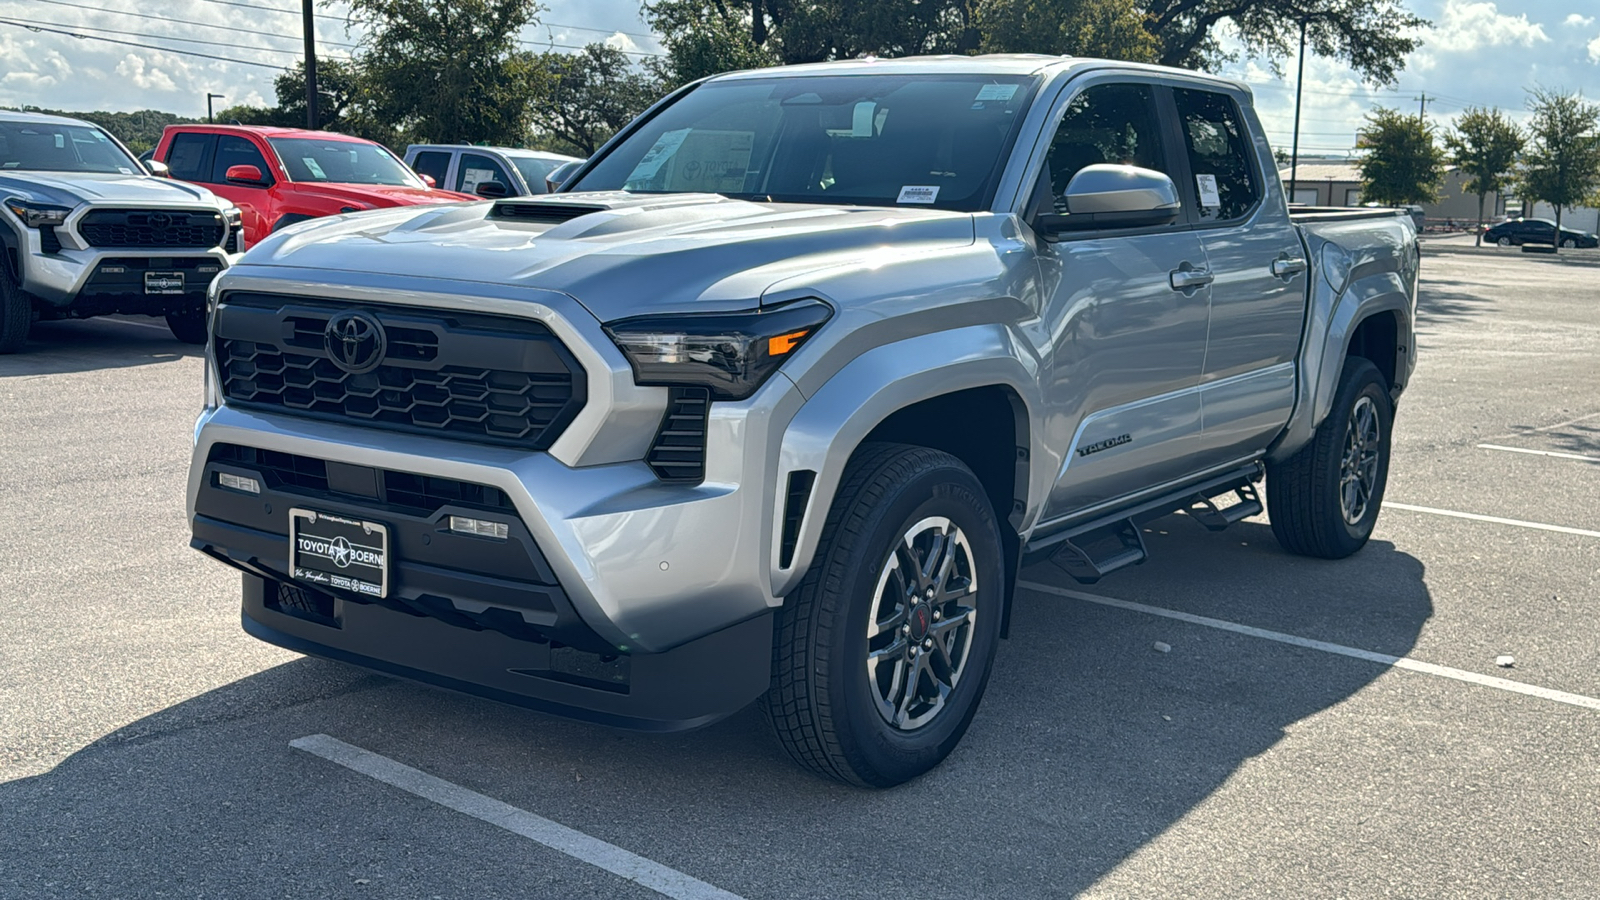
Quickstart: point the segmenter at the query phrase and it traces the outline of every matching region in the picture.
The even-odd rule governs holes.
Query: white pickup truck
[[[1354,554],[1371,535],[1385,488],[1394,406],[1411,374],[1418,249],[1411,219],[1389,209],[1291,216],[1246,86],[1185,71],[1086,59],[1007,56],[853,61],[728,74],[693,84],[662,100],[600,150],[556,195],[367,213],[298,227],[264,241],[217,282],[207,406],[197,426],[189,495],[194,547],[243,572],[244,627],[282,646],[562,715],[657,731],[710,723],[760,698],[781,742],[802,765],[853,784],[894,785],[938,764],[968,729],[1004,636],[1019,568],[1050,557],[1083,582],[1145,559],[1139,523],[1180,509],[1213,530],[1262,511],[1262,477],[1275,533],[1290,552],[1333,558]]]

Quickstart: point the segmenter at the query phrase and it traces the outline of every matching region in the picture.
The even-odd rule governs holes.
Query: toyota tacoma
[[[574,718],[664,731],[709,723],[759,700],[782,745],[802,765],[845,782],[882,787],[916,777],[950,754],[973,718],[1007,625],[1020,567],[1051,558],[1084,583],[1145,559],[1140,522],[1179,510],[1215,530],[1270,507],[1272,528],[1288,552],[1340,559],[1367,542],[1383,500],[1395,404],[1412,370],[1418,251],[1411,220],[1388,209],[1290,214],[1247,86],[1187,71],[1079,58],[991,56],[849,61],[720,75],[672,92],[617,135],[553,195],[438,208],[391,210],[298,228],[263,242],[216,284],[207,405],[197,424],[188,496],[194,547],[243,572],[244,629],[284,647]]]

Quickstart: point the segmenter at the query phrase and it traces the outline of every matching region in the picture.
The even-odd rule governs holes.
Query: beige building
[[[1308,160],[1302,159],[1295,170],[1295,182],[1290,202],[1306,206],[1341,207],[1360,205],[1360,178],[1353,162],[1318,159]],[[1290,189],[1291,167],[1285,166],[1279,170],[1286,194]]]

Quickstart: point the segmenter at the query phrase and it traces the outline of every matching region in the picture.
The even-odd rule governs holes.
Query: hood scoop
[[[513,201],[499,201],[494,204],[489,213],[489,218],[549,224],[559,224],[588,214],[606,211],[609,207],[604,206],[541,202]]]

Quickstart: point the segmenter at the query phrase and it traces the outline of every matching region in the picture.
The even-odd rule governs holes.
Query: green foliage
[[[1146,28],[1147,21],[1138,0],[978,0],[977,19],[983,52],[1030,52],[1150,62],[1157,60],[1161,47],[1155,36]]]
[[[159,141],[163,130],[168,124],[188,124],[204,121],[155,110],[143,110],[132,112],[108,112],[102,111],[78,112],[49,109],[32,106],[22,106],[19,111],[63,116],[87,121],[99,126],[120,140],[135,154],[140,154],[153,148]]]
[[[1218,40],[1218,28],[1227,23],[1247,54],[1275,62],[1297,55],[1301,20],[1307,23],[1307,47],[1316,55],[1343,61],[1377,84],[1393,83],[1404,64],[1406,55],[1422,44],[1416,30],[1430,23],[1410,13],[1400,0],[1173,0],[1142,0],[1150,31],[1161,42],[1160,64],[1208,70],[1232,58]]]
[[[1364,200],[1392,206],[1430,202],[1437,199],[1438,189],[1444,175],[1445,155],[1435,140],[1434,128],[1420,117],[1406,116],[1392,109],[1376,107],[1359,133],[1359,144],[1369,152],[1355,163],[1361,176],[1361,193]]]
[[[1600,105],[1588,102],[1579,95],[1541,88],[1530,91],[1529,137],[1519,178],[1522,191],[1528,197],[1550,203],[1556,210],[1558,224],[1563,209],[1594,199],[1600,188]]]
[[[660,96],[660,85],[654,77],[631,63],[627,55],[603,44],[591,43],[581,52],[571,54],[551,52],[538,57],[537,64],[545,79],[543,89],[534,99],[531,107],[534,126],[545,148],[585,157],[593,154],[595,150]]]
[[[1456,118],[1450,131],[1443,136],[1451,161],[1466,178],[1464,185],[1466,191],[1478,196],[1478,241],[1480,245],[1485,198],[1489,193],[1503,191],[1510,179],[1512,169],[1524,144],[1524,138],[1519,128],[1499,110],[1470,107]]]
[[[724,4],[708,4],[698,0],[662,0],[645,5],[644,11],[655,30],[666,36],[667,58],[651,66],[663,89],[674,88],[703,77],[730,71],[777,65],[782,61],[770,47],[758,45],[754,38],[748,5],[742,9]]]
[[[520,143],[527,138],[530,122],[529,96],[537,90],[540,76],[536,55],[516,50],[516,34],[532,21],[538,9],[537,0],[350,0],[351,19],[365,26],[367,35],[356,60],[361,69],[360,106],[368,121],[392,126],[396,141]]]

